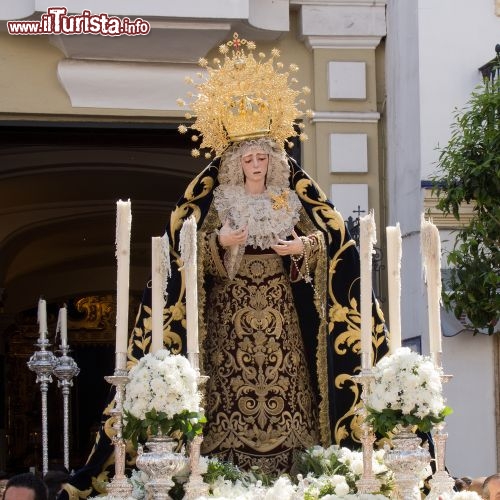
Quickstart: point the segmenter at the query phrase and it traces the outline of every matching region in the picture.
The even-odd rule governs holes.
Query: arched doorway
[[[38,333],[36,314],[37,299],[43,295],[48,304],[49,338],[53,340],[59,307],[66,302],[69,308],[68,329],[72,355],[82,371],[76,379],[71,398],[73,464],[78,467],[90,451],[93,428],[105,402],[108,386],[102,377],[112,374],[114,358],[114,296],[116,292],[115,226],[117,199],[130,199],[132,204],[132,230],[130,284],[131,304],[129,319],[133,322],[137,303],[150,270],[151,237],[163,234],[169,212],[189,180],[202,168],[205,162],[190,157],[190,139],[178,134],[175,123],[23,123],[12,124],[0,123],[0,301],[0,367],[4,384],[0,388],[0,469],[12,473],[39,465],[41,440],[40,393],[33,374],[26,364],[33,352]],[[62,456],[62,396],[54,381],[49,388],[49,462]],[[99,310],[100,318],[107,320],[99,326],[91,317],[91,304]],[[88,308],[78,309],[86,299]]]

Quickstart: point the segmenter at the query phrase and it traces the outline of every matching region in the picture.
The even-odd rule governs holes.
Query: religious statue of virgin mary
[[[205,397],[206,418],[202,454],[228,460],[245,470],[256,466],[272,475],[291,471],[298,453],[314,444],[359,447],[361,431],[356,411],[361,389],[351,377],[360,372],[360,264],[357,250],[340,214],[318,186],[286,151],[292,137],[306,138],[296,127],[300,114],[296,101],[300,92],[292,89],[294,64],[284,73],[276,48],[267,61],[262,53],[254,57],[255,44],[236,35],[219,49],[223,60],[215,58],[211,67],[205,59],[199,62],[206,72],[189,106],[195,118],[190,126],[180,125],[179,132],[195,131],[193,138],[201,141],[200,148],[192,151],[196,157],[203,151],[216,157],[188,186],[172,212],[166,229],[170,243],[171,276],[168,281],[163,330],[163,346],[175,353],[186,353],[186,284],[179,244],[181,227],[193,215],[197,225],[200,372],[209,377]],[[151,291],[147,286],[128,347],[129,368],[151,348]],[[382,313],[374,299],[372,341],[374,363],[388,351]],[[88,473],[94,474],[104,455],[113,450],[104,424],[99,441],[88,461]]]

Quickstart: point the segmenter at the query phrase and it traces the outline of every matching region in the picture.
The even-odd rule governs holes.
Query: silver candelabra
[[[435,500],[441,498],[442,495],[446,494],[450,495],[452,494],[455,482],[453,478],[446,472],[445,462],[446,442],[448,435],[444,430],[446,425],[444,421],[435,426],[435,430],[433,433],[435,457],[435,471],[432,478],[429,482],[431,486],[430,492],[427,498],[430,500],[434,499]],[[443,384],[451,380],[453,376],[451,375],[441,375],[441,379]],[[439,366],[441,366],[439,358],[438,360]]]
[[[208,484],[205,483],[200,472],[199,463],[201,452],[200,450],[203,439],[202,434],[194,437],[189,446],[189,454],[190,476],[185,488],[186,494],[185,496],[186,500],[193,500],[202,496],[208,495]],[[199,360],[199,353],[188,353],[188,358],[192,366],[195,370],[197,374],[197,381],[198,389],[203,396],[205,390],[205,386],[209,378],[208,376],[200,375]],[[203,404],[203,400],[202,398],[201,404]]]
[[[73,385],[73,377],[78,375],[80,370],[73,358],[67,354],[70,350],[68,345],[59,345],[62,355],[56,359],[53,371],[58,380],[58,385],[61,389],[63,397],[63,427],[64,455],[64,465],[68,471],[70,470],[69,463],[69,400],[71,388]]]
[[[116,390],[115,395],[115,403],[111,413],[114,418],[113,428],[116,432],[113,438],[115,462],[115,473],[114,477],[106,489],[111,496],[118,497],[130,497],[133,489],[125,474],[126,448],[126,443],[122,433],[123,429],[123,403],[125,395],[125,387],[130,380],[126,368],[127,352],[118,352],[116,355],[116,361],[114,375],[105,377],[106,381],[114,386]]]
[[[373,472],[373,465],[372,461],[373,455],[373,448],[376,438],[371,425],[367,420],[367,413],[365,403],[369,393],[371,384],[374,380],[374,376],[371,369],[363,369],[359,375],[352,376],[354,380],[361,385],[362,389],[361,399],[362,401],[358,409],[358,413],[362,421],[361,427],[362,433],[361,437],[363,461],[363,473],[361,477],[356,483],[358,493],[365,494],[374,493],[379,491],[382,483],[378,480]]]
[[[48,340],[45,336],[38,339],[35,345],[39,350],[34,352],[27,364],[28,368],[36,373],[37,377],[35,382],[40,384],[42,411],[42,471],[44,476],[48,470],[48,437],[47,424],[48,420],[47,409],[47,394],[49,385],[52,381],[52,375],[54,367],[57,362],[56,358],[50,350],[47,350],[50,345]]]

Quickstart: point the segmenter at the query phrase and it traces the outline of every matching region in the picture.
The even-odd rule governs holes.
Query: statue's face
[[[241,161],[245,182],[261,183],[259,182],[265,183],[265,180],[268,168],[269,160],[269,154],[260,149],[256,149],[247,152],[242,156]]]

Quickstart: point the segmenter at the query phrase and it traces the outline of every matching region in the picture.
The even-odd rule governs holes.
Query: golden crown
[[[290,138],[296,136],[301,140],[308,139],[305,134],[295,130],[295,120],[303,114],[297,106],[305,104],[303,98],[296,102],[297,98],[301,93],[307,94],[311,91],[305,86],[299,91],[291,88],[291,84],[297,84],[297,80],[289,75],[298,71],[298,66],[290,63],[289,72],[282,72],[284,64],[278,61],[281,52],[277,49],[272,49],[270,58],[265,61],[266,55],[262,52],[258,54],[258,60],[254,57],[255,43],[241,38],[235,32],[231,41],[219,46],[219,52],[225,57],[223,62],[218,58],[214,58],[212,67],[205,58],[199,59],[199,65],[206,70],[206,74],[198,73],[198,77],[204,81],[197,84],[190,78],[186,79],[187,83],[193,84],[197,90],[196,94],[187,93],[194,101],[190,104],[179,98],[177,102],[181,106],[190,106],[196,120],[191,126],[180,125],[178,131],[185,134],[190,129],[200,132],[192,136],[193,142],[202,139],[199,149],[192,149],[192,155],[196,157],[200,155],[200,149],[206,149],[205,157],[210,158],[212,152],[218,157],[233,142],[262,137],[269,137],[281,146],[293,146]],[[185,113],[186,120],[193,117],[191,113]],[[305,126],[301,123],[297,126],[302,130]]]

